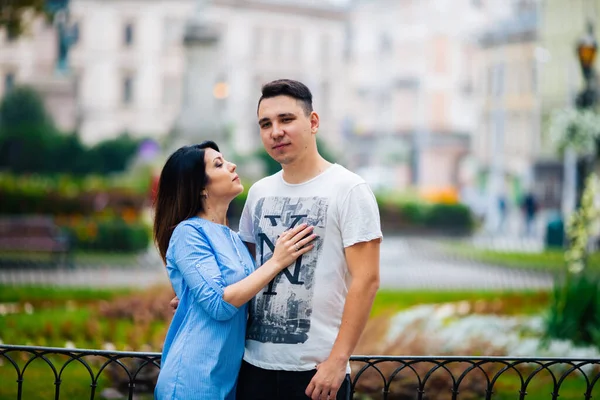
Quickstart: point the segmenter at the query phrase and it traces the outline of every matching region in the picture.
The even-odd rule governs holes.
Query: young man
[[[349,359],[366,323],[379,283],[379,247],[382,236],[379,213],[373,193],[364,180],[337,164],[332,164],[321,157],[315,144],[320,119],[312,107],[312,94],[304,84],[291,80],[277,80],[263,86],[257,112],[262,142],[268,154],[282,166],[282,171],[261,180],[251,187],[240,221],[240,236],[254,254],[258,266],[270,258],[277,238],[282,232],[304,222],[313,226],[316,234],[315,248],[297,259],[296,263],[283,271],[251,301],[244,360],[238,381],[237,398],[242,400],[311,398],[321,399],[350,398]]]

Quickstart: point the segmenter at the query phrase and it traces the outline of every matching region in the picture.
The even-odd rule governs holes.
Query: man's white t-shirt
[[[333,164],[318,176],[302,184],[289,184],[284,181],[281,171],[257,182],[250,189],[240,222],[239,235],[243,241],[256,244],[256,263],[258,267],[270,258],[277,238],[283,231],[305,222],[313,226],[318,238],[314,241],[315,247],[282,272],[251,301],[244,360],[260,368],[278,370],[301,371],[314,369],[316,365],[327,359],[338,333],[348,288],[351,280],[345,257],[344,248],[355,244],[381,238],[380,217],[375,197],[366,182],[357,175],[337,164]]]

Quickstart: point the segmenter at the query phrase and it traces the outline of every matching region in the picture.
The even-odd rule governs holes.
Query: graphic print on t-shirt
[[[251,303],[247,334],[247,338],[265,343],[279,343],[292,344],[303,343],[308,339],[310,328],[310,319],[313,307],[313,299],[314,277],[318,258],[321,252],[327,217],[327,198],[317,197],[268,197],[259,200],[254,211],[253,220],[257,264],[261,265],[271,258],[276,240],[281,233],[304,222],[314,227],[313,233],[319,235],[313,242],[314,248],[297,259],[292,265],[280,272],[271,283],[259,293]]]

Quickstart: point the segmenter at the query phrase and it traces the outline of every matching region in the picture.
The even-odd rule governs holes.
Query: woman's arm
[[[313,227],[309,227],[305,224],[301,224],[293,229],[284,232],[277,240],[272,258],[270,259],[246,278],[225,288],[223,299],[234,306],[238,307],[246,303],[271,281],[279,272],[294,262],[298,257],[312,249],[314,245],[309,243],[315,238],[315,234],[311,234]]]
[[[301,255],[311,250],[315,246],[309,243],[316,237],[311,233],[313,228],[302,224],[284,233],[277,240],[272,258],[247,277],[234,284],[227,286],[222,277],[220,269],[212,249],[203,233],[191,225],[184,226],[179,229],[180,242],[175,242],[174,260],[184,279],[190,288],[195,298],[212,318],[219,320],[228,320],[237,312],[237,308],[246,303],[274,278],[279,272],[290,265]],[[174,298],[170,303],[173,308],[178,308]]]

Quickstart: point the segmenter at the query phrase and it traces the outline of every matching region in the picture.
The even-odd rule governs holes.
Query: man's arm
[[[317,372],[306,389],[306,395],[315,400],[320,399],[335,398],[337,392],[346,375],[346,367],[349,359],[362,333],[368,319],[373,302],[379,286],[380,239],[376,239],[368,242],[361,242],[345,248],[345,256],[352,279],[345,302],[340,329],[329,356],[325,361],[317,366]]]

